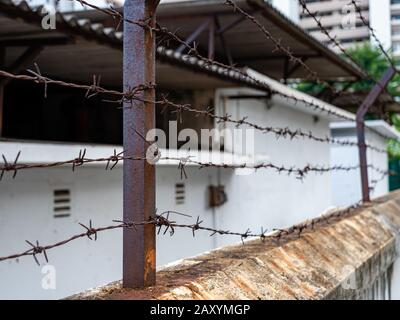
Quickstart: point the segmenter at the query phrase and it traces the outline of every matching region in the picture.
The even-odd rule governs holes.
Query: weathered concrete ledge
[[[270,238],[263,242],[259,240],[250,241],[243,245],[226,247],[194,258],[183,260],[178,264],[158,272],[158,285],[142,290],[123,290],[119,282],[85,292],[70,298],[75,299],[345,299],[386,298],[390,295],[389,280],[393,263],[397,257],[396,245],[400,228],[400,191],[375,200],[368,208],[358,209],[340,219],[332,219],[327,223],[316,223],[314,228],[298,236],[295,231],[285,242]]]

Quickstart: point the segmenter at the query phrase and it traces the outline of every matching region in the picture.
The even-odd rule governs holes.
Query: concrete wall
[[[362,198],[361,191],[361,180],[359,170],[354,170],[349,172],[336,172],[332,174],[333,205],[338,206],[348,206],[357,202]],[[337,165],[353,166],[358,165],[359,161],[358,149],[357,146],[349,146],[331,145],[331,162],[332,166]],[[376,186],[371,193],[371,197],[377,197],[389,192],[389,185],[388,176],[383,176],[375,170],[369,169],[369,176],[370,186]],[[367,154],[367,162],[380,169],[386,171],[388,170],[388,154],[368,149]],[[386,149],[386,141],[375,133],[367,130],[366,135],[366,143],[376,146],[381,149]],[[341,140],[357,142],[354,129],[349,130],[342,130],[338,131],[334,130],[333,137]]]
[[[232,200],[218,210],[216,216],[217,224],[229,229],[241,230],[247,226],[253,230],[259,230],[260,225],[270,229],[291,225],[308,217],[313,217],[328,208],[331,204],[330,174],[322,175],[310,174],[303,181],[283,174],[279,174],[270,170],[261,170],[249,176],[223,175],[223,181],[227,186],[227,193]],[[280,127],[288,127],[292,129],[302,128],[306,131],[311,130],[315,135],[323,137],[329,135],[329,121],[294,109],[284,104],[286,102],[277,100],[269,101],[256,99],[236,100],[229,99],[225,101],[225,109],[220,111],[221,114],[227,113],[238,119],[247,116],[249,121],[265,126]],[[255,136],[256,154],[265,161],[288,167],[294,166],[301,167],[311,164],[329,166],[330,158],[329,145],[308,140],[277,139],[273,134],[266,134],[256,131]],[[249,90],[241,90],[230,89],[217,91],[217,101],[235,92],[239,94],[249,94]],[[218,240],[218,245],[225,245],[229,243],[227,237],[223,237]],[[235,195],[240,195],[240,201],[234,199]],[[244,212],[247,224],[243,226]],[[234,128],[231,124],[225,128]],[[220,106],[224,105],[221,101]]]
[[[121,286],[120,282],[115,283],[79,294],[71,299],[157,299],[164,300],[197,299],[202,300],[223,299],[285,300],[354,299],[358,300],[371,299],[380,300],[400,298],[393,293],[398,292],[400,284],[392,266],[398,256],[398,245],[400,226],[400,193],[396,192],[377,200],[375,204],[349,211],[334,211],[324,216],[269,235],[262,242],[258,239],[247,242],[243,245],[225,247],[199,256],[184,260],[159,272],[157,285],[148,289],[136,290],[120,290]],[[302,233],[297,231],[301,225]]]
[[[88,224],[91,218],[95,226],[105,226],[115,224],[111,221],[122,217],[122,167],[117,167],[111,172],[106,172],[103,168],[89,167],[74,173],[69,169],[35,170],[24,172],[14,181],[5,180],[0,185],[0,255],[22,251],[26,248],[25,240],[36,241],[45,244],[57,242],[83,230],[77,223]],[[113,281],[120,278],[122,273],[122,232],[118,230],[100,234],[96,243],[86,238],[48,252],[50,263],[56,270],[56,290],[43,290],[41,281],[45,276],[32,258],[24,258],[14,261],[0,263],[0,299],[57,299],[76,292]],[[186,200],[184,205],[175,205],[175,182],[180,182],[179,170],[175,167],[162,167],[157,170],[157,204],[158,212],[172,209],[190,213],[196,216],[200,215],[205,225],[215,226],[213,212],[207,209],[206,188],[213,175],[213,170],[193,168],[186,168],[187,173],[190,177],[186,187]],[[215,247],[215,239],[204,233],[198,234],[194,240],[189,229],[176,232],[174,237],[160,235],[157,246],[157,261],[159,265],[209,250]],[[71,190],[71,201],[72,205],[71,218],[53,218],[53,190],[67,188]],[[190,223],[195,219],[175,216],[171,218]]]

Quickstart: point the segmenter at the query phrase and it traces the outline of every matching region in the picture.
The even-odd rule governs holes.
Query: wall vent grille
[[[181,205],[185,203],[185,184],[181,183],[177,183],[175,186],[175,197],[176,203],[177,205]]]
[[[56,189],[58,190],[54,190],[53,205],[54,218],[61,218],[70,217],[71,215],[71,195],[70,190],[66,189]]]

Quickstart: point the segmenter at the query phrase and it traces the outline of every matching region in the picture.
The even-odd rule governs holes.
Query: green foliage
[[[400,159],[400,145],[399,141],[391,139],[388,144],[388,149],[389,155],[391,158]],[[391,118],[393,126],[395,127],[397,131],[400,131],[400,116],[397,114],[393,114]]]
[[[368,42],[351,48],[347,52],[349,53],[362,69],[366,71],[370,76],[376,80],[379,80],[383,75],[386,70],[390,67],[390,63],[384,55],[383,55],[378,47],[372,45]],[[361,91],[369,91],[375,84],[375,82],[371,80],[361,80],[356,82],[350,87],[353,92]],[[400,94],[397,88],[400,82],[400,77],[397,73],[391,81],[388,86],[388,92],[394,96],[399,96]],[[395,61],[392,57],[392,62],[396,62]]]
[[[370,76],[376,80],[379,80],[390,65],[390,63],[382,53],[379,48],[370,44],[370,42],[366,42],[348,49],[347,51],[362,69],[366,71]],[[332,84],[339,90],[346,88],[351,92],[356,92],[360,91],[367,92],[375,85],[375,82],[371,80],[360,80],[353,83],[343,82]],[[314,95],[325,89],[323,84],[317,84],[313,82],[301,82],[295,86],[299,90]],[[394,96],[400,96],[398,88],[400,84],[400,76],[396,74],[388,86],[388,92]]]
[[[382,77],[384,73],[389,67],[390,63],[384,55],[383,55],[378,47],[374,46],[369,42],[364,43],[350,48],[347,51],[362,69],[368,73],[373,79],[378,80]],[[346,88],[350,92],[368,92],[375,85],[375,81],[369,80],[360,80],[353,83],[344,82],[332,84],[339,90]],[[301,82],[295,86],[299,90],[308,93],[312,95],[316,95],[324,89],[323,85],[318,84],[311,82]],[[394,97],[400,97],[400,93],[399,89],[400,85],[400,78],[399,74],[396,74],[388,85],[386,90]],[[390,140],[388,143],[388,150],[390,157],[400,159],[400,143],[396,140]],[[390,117],[395,128],[400,132],[400,115],[394,114]],[[395,64],[396,63],[393,57],[392,60]]]
[[[390,65],[390,63],[385,56],[381,53],[380,49],[372,45],[368,42],[360,46],[357,46],[348,50],[348,53],[356,60],[359,65],[371,75],[374,79],[379,80]],[[361,80],[350,86],[350,87],[353,92],[362,91],[370,91],[375,84],[373,81],[365,80]],[[400,84],[400,77],[397,73],[388,85],[386,90],[394,97],[398,97],[400,94],[398,88]],[[388,152],[390,157],[400,159],[400,143],[396,140],[391,139],[388,143]],[[392,122],[395,128],[400,132],[400,116],[394,113],[391,117]],[[395,62],[393,58],[392,62]]]

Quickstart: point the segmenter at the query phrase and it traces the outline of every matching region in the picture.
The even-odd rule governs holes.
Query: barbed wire
[[[301,180],[310,173],[322,174],[335,171],[352,171],[360,168],[360,165],[347,166],[343,165],[325,166],[308,164],[302,167],[278,165],[270,162],[266,163],[257,163],[251,164],[254,160],[249,161],[246,163],[218,163],[193,160],[193,156],[178,157],[162,156],[160,151],[157,147],[151,150],[154,151],[146,157],[125,156],[123,151],[118,153],[115,149],[113,155],[107,157],[95,158],[90,158],[86,156],[86,149],[80,150],[77,157],[63,161],[40,163],[26,164],[18,162],[21,154],[20,150],[13,161],[9,161],[3,153],[2,158],[3,162],[0,165],[0,182],[6,172],[12,172],[12,179],[16,177],[18,171],[22,170],[60,167],[70,165],[73,172],[78,167],[91,163],[106,162],[105,170],[113,170],[118,163],[125,160],[130,161],[147,161],[151,164],[155,164],[160,161],[173,161],[178,162],[178,168],[181,173],[181,177],[185,176],[187,179],[186,168],[187,165],[198,165],[199,169],[208,168],[237,169],[250,169],[254,170],[265,169],[270,169],[280,174],[285,173],[290,176],[294,175]],[[367,167],[379,173],[388,172],[369,164]]]
[[[0,262],[20,258],[26,256],[32,256],[37,264],[40,265],[38,256],[42,254],[47,263],[49,261],[47,251],[66,245],[78,239],[85,238],[96,241],[99,233],[119,229],[133,229],[150,225],[158,228],[158,234],[169,232],[172,237],[178,228],[191,230],[194,237],[197,231],[210,232],[210,236],[221,235],[239,236],[243,243],[246,238],[259,238],[263,241],[270,239],[278,243],[283,240],[290,240],[292,236],[299,237],[308,230],[314,230],[317,225],[329,223],[353,214],[355,210],[371,205],[358,203],[346,209],[298,224],[286,229],[274,229],[272,235],[267,236],[267,231],[262,228],[260,233],[253,233],[249,228],[244,232],[237,232],[204,226],[199,216],[196,221],[190,224],[177,223],[169,218],[171,214],[181,214],[173,211],[167,211],[160,214],[155,214],[147,221],[138,222],[114,220],[115,225],[95,228],[91,219],[88,225],[80,223],[84,231],[58,242],[47,245],[41,245],[37,240],[32,242],[26,239],[29,248],[19,253],[0,257]],[[269,163],[247,164],[249,163],[235,164],[204,162],[191,159],[191,156],[183,157],[162,157],[158,149],[153,154],[150,160],[155,162],[162,160],[177,161],[181,176],[187,177],[185,169],[188,164],[195,164],[202,168],[246,169],[271,169],[280,174],[295,175],[298,179],[302,179],[311,172],[319,174],[335,171],[347,171],[359,169],[360,165],[350,166],[339,165],[333,166],[319,166],[307,165],[303,167],[290,167]],[[119,103],[132,100],[144,101],[137,95],[145,90],[154,89],[155,84],[143,84],[123,92],[105,89],[100,86],[100,77],[93,76],[93,85],[83,85],[51,79],[43,76],[37,64],[35,64],[36,71],[28,70],[31,75],[16,75],[0,70],[0,76],[18,80],[29,81],[44,85],[44,94],[46,98],[48,85],[57,85],[70,88],[85,90],[87,99],[97,94],[109,94],[119,97]],[[111,156],[99,158],[90,158],[86,156],[86,149],[82,149],[78,156],[68,160],[55,162],[27,164],[19,163],[21,152],[11,161],[2,155],[3,162],[0,166],[0,181],[6,172],[11,172],[14,179],[20,170],[57,167],[71,165],[73,172],[77,168],[89,163],[106,162],[105,170],[113,170],[120,161],[148,161],[150,157],[142,157],[126,156],[124,151],[118,153],[115,149]],[[347,117],[340,113],[321,106],[312,102],[272,90],[266,83],[252,77],[240,69],[203,57],[187,43],[166,29],[157,25],[155,27],[150,24],[151,17],[143,21],[137,21],[123,18],[121,14],[114,9],[102,9],[83,0],[73,0],[109,14],[120,21],[126,21],[148,29],[152,32],[168,35],[180,43],[185,44],[190,48],[189,53],[194,53],[208,65],[216,65],[230,71],[237,72],[244,77],[263,84],[271,93],[313,106],[317,109],[339,117],[354,121],[351,117]],[[299,137],[311,139],[316,141],[355,146],[359,144],[349,141],[342,141],[328,137],[322,138],[298,129],[263,127],[248,121],[246,117],[235,121],[230,115],[219,116],[212,114],[210,110],[198,110],[187,104],[176,104],[164,98],[153,103],[175,107],[176,112],[187,111],[210,117],[220,122],[228,122],[238,125],[247,125],[263,132],[270,132],[280,137],[288,137],[292,139]],[[294,58],[293,62],[297,62],[306,66],[301,60],[293,56],[289,49],[284,47],[260,24],[261,30],[274,41],[277,49]],[[384,175],[389,173],[370,164],[368,168]],[[228,4],[233,5],[235,10],[240,9],[232,0],[226,0]],[[319,84],[317,73],[307,69],[310,74],[314,74]],[[254,22],[254,18],[242,11],[245,16]],[[376,148],[375,151],[387,152],[383,150]],[[368,147],[374,149],[373,145]]]
[[[212,113],[213,108],[211,106],[203,110],[194,108],[189,104],[178,104],[167,99],[164,95],[160,100],[153,102],[157,105],[174,108],[176,113],[179,113],[183,111],[188,111],[198,116],[205,116],[214,119],[218,123],[231,123],[237,127],[245,125],[263,133],[273,133],[277,139],[282,138],[288,138],[292,140],[296,138],[310,139],[317,142],[334,144],[344,146],[358,146],[358,143],[349,140],[341,139],[335,139],[328,136],[323,137],[317,136],[310,131],[305,131],[301,129],[291,129],[288,127],[283,128],[268,126],[262,126],[252,122],[248,121],[248,117],[246,116],[240,119],[232,119],[232,116],[228,114],[221,116]],[[387,150],[370,144],[366,144],[367,148],[368,148],[379,153],[387,153]]]
[[[235,12],[239,12],[243,16],[257,26],[258,28],[266,37],[269,40],[276,46],[272,52],[279,51],[286,55],[289,59],[289,61],[298,64],[306,70],[308,74],[307,78],[312,80],[319,84],[323,84],[323,85],[334,93],[340,95],[341,93],[334,87],[329,83],[319,78],[317,72],[313,71],[302,59],[297,57],[291,52],[289,47],[285,47],[285,46],[281,44],[281,40],[274,37],[270,31],[268,31],[266,27],[252,15],[237,5],[235,1],[231,0],[225,0],[225,4],[231,6]]]
[[[327,37],[329,41],[337,47],[342,53],[344,55],[363,72],[364,79],[368,80],[379,86],[383,90],[390,96],[392,102],[396,102],[393,97],[388,91],[387,88],[382,86],[380,82],[378,81],[365,70],[353,56],[342,46],[340,41],[338,40],[336,36],[332,36],[328,30],[324,26],[322,23],[322,18],[318,19],[317,12],[313,13],[308,7],[305,0],[298,0],[301,6],[304,13],[308,13],[306,14],[311,17],[316,23],[322,33]],[[337,98],[337,95],[333,95],[333,99]]]
[[[395,176],[399,175],[397,173],[390,170],[389,170],[385,172],[383,171],[377,173],[381,176],[380,177],[376,179],[372,179],[369,187],[370,193],[376,192],[375,191],[378,185],[388,177],[391,176]]]
[[[328,40],[336,46],[350,61],[360,68],[360,69],[364,74],[365,77],[374,82],[377,83],[375,79],[374,79],[360,66],[358,62],[352,55],[348,53],[346,49],[342,46],[340,41],[338,40],[336,36],[332,36],[328,30],[323,26],[322,22],[322,18],[319,19],[317,16],[317,12],[315,13],[314,13],[309,9],[305,0],[299,0],[299,2],[302,8],[303,12],[303,13],[307,13],[316,23],[320,30],[328,39]]]
[[[176,32],[169,31],[166,27],[162,27],[157,24],[154,27],[151,23],[152,17],[142,20],[136,20],[124,18],[122,14],[111,5],[109,8],[102,8],[83,0],[69,0],[79,2],[82,6],[86,6],[104,13],[112,17],[117,22],[116,29],[118,29],[122,22],[130,23],[147,29],[152,33],[161,34],[165,38],[170,38],[182,45],[189,50],[189,54],[194,56],[204,62],[204,67],[211,66],[213,65],[226,70],[222,73],[228,74],[229,72],[233,72],[239,75],[242,79],[246,79],[258,84],[269,92],[274,95],[278,95],[288,100],[292,101],[296,104],[301,103],[310,106],[314,109],[342,119],[354,122],[354,118],[343,114],[342,112],[338,112],[329,108],[324,107],[312,100],[308,100],[296,97],[296,96],[288,94],[271,89],[268,84],[251,76],[246,72],[232,65],[231,66],[208,58],[203,56],[198,52],[196,47],[192,46],[176,35]],[[391,139],[389,137],[368,127],[369,130],[374,132],[385,139]],[[129,92],[127,97],[130,97]]]
[[[362,22],[369,30],[371,35],[374,39],[379,48],[386,58],[391,65],[394,70],[396,70],[396,73],[399,73],[397,69],[397,67],[390,56],[384,48],[383,44],[382,43],[379,39],[374,30],[364,16],[361,9],[357,4],[358,1],[354,0],[350,0],[350,4],[352,4],[356,11],[359,17]]]
[[[329,108],[324,107],[314,101],[314,99],[309,100],[301,98],[272,89],[267,83],[250,75],[246,72],[238,68],[234,65],[228,65],[201,55],[198,51],[195,45],[192,46],[184,40],[179,37],[176,33],[169,30],[164,26],[160,26],[157,22],[154,27],[152,24],[152,16],[142,21],[139,21],[125,18],[120,12],[111,6],[108,8],[101,8],[84,0],[69,0],[72,1],[76,1],[82,4],[82,6],[86,6],[104,13],[112,17],[116,22],[116,29],[124,22],[136,25],[148,30],[152,33],[160,35],[164,40],[168,38],[185,47],[188,51],[187,53],[188,57],[195,57],[203,63],[203,68],[207,69],[213,66],[221,68],[221,74],[229,75],[231,72],[239,76],[240,79],[250,81],[258,85],[274,95],[278,95],[292,101],[296,104],[301,103],[310,106],[314,109],[328,114],[344,120],[355,121],[353,117],[344,115],[342,112],[338,112]]]
[[[100,86],[100,76],[93,75],[93,85],[85,85],[53,79],[42,75],[39,66],[35,62],[36,71],[28,70],[32,75],[17,75],[0,69],[0,76],[16,80],[27,81],[31,81],[38,84],[42,84],[45,86],[44,93],[44,97],[47,98],[48,85],[54,85],[87,91],[85,97],[89,99],[98,94],[106,94],[118,97],[117,101],[106,100],[109,102],[115,102],[120,104],[126,101],[137,100],[135,101],[150,102],[139,97],[139,93],[145,90],[155,88],[155,84],[140,85],[125,92],[121,92],[116,90],[110,90]],[[157,105],[161,105],[175,108],[177,112],[185,111],[200,115],[206,116],[220,122],[229,122],[237,126],[246,125],[262,132],[267,133],[273,133],[278,138],[280,137],[293,139],[297,137],[310,139],[318,142],[335,144],[345,146],[358,146],[355,142],[336,139],[328,137],[318,137],[313,135],[311,131],[307,132],[301,129],[292,130],[288,128],[282,128],[265,126],[261,126],[255,123],[248,121],[247,117],[237,120],[232,119],[230,115],[219,116],[212,113],[210,106],[205,110],[194,108],[189,104],[179,104],[168,100],[164,95],[160,101],[150,101]],[[387,151],[378,147],[368,144],[367,147],[375,151],[382,153],[386,153]]]
[[[121,92],[116,90],[104,89],[106,88],[100,86],[101,76],[93,75],[93,84],[89,85],[83,85],[75,83],[70,82],[66,82],[59,80],[55,80],[45,76],[43,76],[37,63],[34,63],[36,71],[28,69],[27,72],[33,75],[30,76],[28,75],[19,75],[8,72],[4,70],[0,70],[0,77],[3,77],[15,80],[30,81],[35,83],[44,85],[44,97],[47,98],[48,85],[55,85],[70,88],[82,90],[86,91],[85,97],[90,98],[97,94],[107,94],[119,97],[121,101],[129,101],[134,100],[139,93],[144,91],[148,89],[154,89],[156,84],[142,84],[136,87],[131,88],[125,92]]]
[[[112,220],[116,224],[97,228],[93,226],[92,220],[89,220],[89,225],[78,223],[85,231],[74,235],[61,241],[47,245],[41,245],[38,240],[32,242],[26,239],[25,241],[30,247],[22,252],[0,257],[0,262],[17,259],[27,256],[32,256],[36,264],[40,266],[38,255],[42,254],[48,264],[49,258],[47,252],[52,249],[66,245],[76,240],[83,238],[88,238],[89,240],[96,241],[99,233],[119,229],[130,229],[137,230],[137,228],[152,225],[158,228],[157,234],[165,234],[169,231],[170,236],[175,235],[175,229],[190,229],[194,238],[197,231],[201,231],[210,232],[210,236],[221,235],[237,236],[241,238],[243,245],[245,245],[244,239],[253,238],[258,238],[262,241],[270,240],[276,245],[280,245],[282,241],[288,241],[300,238],[304,233],[313,231],[318,227],[322,227],[334,223],[351,215],[356,213],[356,210],[369,207],[375,203],[373,201],[367,204],[357,203],[345,209],[336,211],[301,223],[288,228],[280,229],[273,229],[269,235],[267,235],[268,229],[261,228],[261,233],[254,233],[248,228],[243,232],[239,232],[203,226],[203,220],[198,216],[195,222],[188,224],[178,223],[170,219],[170,214],[175,214],[190,217],[189,215],[174,211],[166,211],[160,214],[155,214],[146,221],[134,222],[136,221],[130,221]]]

